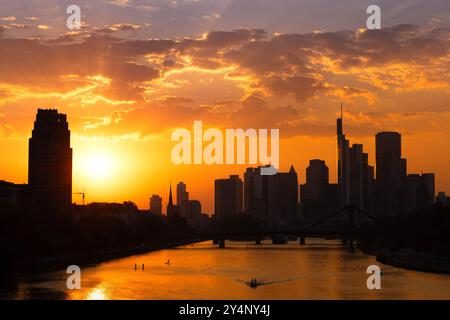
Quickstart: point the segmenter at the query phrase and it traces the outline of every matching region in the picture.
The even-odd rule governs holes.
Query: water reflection
[[[322,240],[309,240],[307,245],[300,246],[296,241],[285,245],[272,245],[266,241],[260,246],[248,243],[228,242],[226,249],[219,249],[210,242],[206,242],[119,259],[82,269],[82,288],[78,290],[67,290],[65,283],[67,275],[63,271],[50,273],[22,281],[19,290],[12,294],[12,298],[93,299],[97,300],[106,299],[422,299],[450,299],[450,276],[409,271],[383,265],[375,261],[374,257],[341,246],[340,241]],[[367,275],[366,270],[370,264],[379,264],[383,270],[382,290],[368,290],[366,286]],[[252,279],[265,284],[254,288],[248,285]],[[145,269],[134,267],[145,264]]]
[[[105,300],[109,299],[107,294],[105,288],[101,287],[94,288],[94,289],[88,293],[86,299],[89,300]]]

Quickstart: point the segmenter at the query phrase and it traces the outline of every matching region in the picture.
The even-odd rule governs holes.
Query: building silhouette
[[[376,134],[376,200],[377,206],[376,210],[378,214],[387,215],[391,215],[399,212],[401,208],[401,189],[405,181],[407,173],[406,163],[406,159],[401,158],[401,135],[397,132],[380,132]]]
[[[235,216],[241,214],[243,211],[243,185],[242,181],[238,175],[230,175],[229,179],[219,179],[215,180],[215,215],[216,219],[221,220],[228,216]]]
[[[266,202],[267,194],[267,176],[261,175],[261,167],[256,168],[247,168],[244,174],[244,212],[249,215],[253,217],[258,218],[264,221],[267,219],[267,214],[266,210],[267,200]]]
[[[279,172],[274,175],[261,175],[261,167],[253,168],[247,168],[244,174],[244,212],[263,221],[266,224],[276,225],[285,224],[298,219],[298,180],[297,173],[292,165],[288,172]]]
[[[337,210],[339,206],[339,195],[338,184],[329,184],[329,170],[324,160],[314,159],[309,161],[309,165],[306,169],[306,182],[300,186],[300,205],[301,216],[304,220],[311,221],[324,217]]]
[[[288,172],[279,172],[274,175],[267,176],[268,188],[268,211],[267,222],[272,225],[285,225],[297,220],[297,216],[299,195],[298,177],[293,165]]]
[[[181,181],[177,184],[177,186],[176,193],[177,191],[176,198],[177,200],[176,204],[180,209],[180,214],[183,207],[185,201],[189,200],[189,194],[187,191],[186,184]]]
[[[184,201],[181,207],[181,217],[186,219],[186,220],[190,226],[196,229],[198,229],[198,225],[200,221],[202,213],[201,205],[200,201],[196,200],[184,200]]]
[[[441,191],[440,191],[436,197],[436,204],[441,207],[449,207],[450,205],[450,197],[447,196],[445,192]]]
[[[426,188],[428,196],[427,205],[427,207],[431,207],[435,201],[435,177],[434,173],[422,173],[422,180]]]
[[[173,203],[172,192],[171,183],[170,185],[169,198],[166,210],[166,213],[168,218],[172,218],[179,217],[180,215],[180,208],[178,205],[174,205]]]
[[[37,114],[29,144],[28,182],[31,192],[31,200],[33,210],[41,212],[56,213],[66,212],[71,205],[72,193],[72,150],[70,146],[70,132],[68,128],[68,123],[65,114],[61,114],[55,109],[38,109]]]
[[[155,214],[160,215],[162,215],[162,198],[158,195],[152,195],[152,197],[150,199],[150,211]]]
[[[368,164],[368,154],[363,152],[363,144],[354,144],[351,146],[343,131],[343,125],[342,104],[341,106],[341,116],[337,120],[337,139],[338,161],[338,177],[339,205],[341,208],[349,205],[354,205],[367,212],[371,212],[373,207],[375,183],[374,178],[374,168]]]

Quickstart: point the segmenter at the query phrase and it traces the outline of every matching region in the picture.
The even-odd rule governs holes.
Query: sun
[[[104,152],[95,151],[90,153],[86,155],[83,168],[86,170],[86,174],[92,179],[97,180],[104,180],[109,178],[113,176],[114,166],[114,160],[112,156]]]

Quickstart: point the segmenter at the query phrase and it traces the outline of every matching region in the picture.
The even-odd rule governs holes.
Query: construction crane
[[[82,192],[76,192],[72,194],[81,195],[82,199],[82,204],[84,207],[85,203],[85,192],[84,188]]]

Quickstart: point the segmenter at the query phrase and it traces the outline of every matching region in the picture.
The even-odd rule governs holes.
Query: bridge
[[[219,231],[201,235],[205,238],[213,239],[214,244],[218,244],[219,248],[225,248],[225,241],[235,239],[252,239],[257,244],[261,244],[261,240],[268,237],[272,237],[282,235],[296,236],[302,245],[306,243],[306,238],[338,238],[342,239],[342,244],[347,245],[352,249],[354,245],[354,241],[358,239],[360,232],[359,223],[355,223],[356,218],[363,218],[363,221],[373,223],[376,219],[354,205],[348,205],[302,228],[264,228],[252,231]],[[341,228],[332,227],[331,229],[317,228],[336,217],[341,218],[339,222],[345,222]]]

